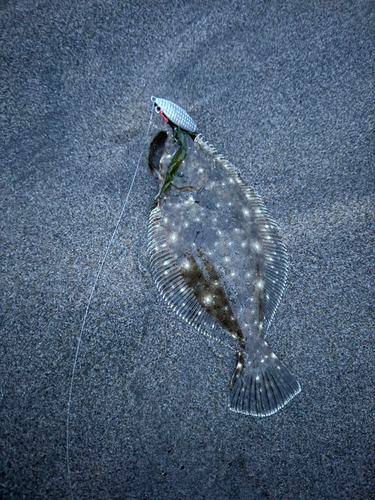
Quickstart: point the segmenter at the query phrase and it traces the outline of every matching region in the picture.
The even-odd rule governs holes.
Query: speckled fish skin
[[[229,408],[234,411],[258,417],[272,415],[300,392],[299,384],[291,373],[274,354],[264,339],[264,335],[273,317],[284,290],[288,267],[286,250],[278,235],[276,225],[270,218],[259,196],[241,180],[235,168],[216,153],[214,149],[199,136],[193,141],[186,133],[187,153],[169,190],[164,193],[150,215],[148,239],[148,249],[153,277],[161,294],[178,315],[202,332],[215,337],[218,330],[223,331],[237,351],[237,363],[230,385]],[[172,131],[164,135],[165,143],[159,166],[159,188],[163,183],[164,176],[178,146],[174,141]]]

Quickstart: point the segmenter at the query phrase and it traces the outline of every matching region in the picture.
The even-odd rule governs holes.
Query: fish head
[[[153,139],[150,144],[148,164],[150,169],[158,180],[159,188],[163,186],[168,170],[175,156],[182,147],[180,142],[176,140],[176,134],[171,131],[160,131]],[[186,151],[186,156],[178,168],[173,174],[172,185],[171,191],[177,193],[194,186],[198,187],[202,185],[201,175],[198,173],[199,167],[198,162],[194,161],[194,153],[196,150],[195,143],[190,134],[180,131],[184,136],[184,144],[183,146]]]

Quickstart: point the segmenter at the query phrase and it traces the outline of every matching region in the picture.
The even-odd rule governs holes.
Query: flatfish
[[[158,176],[159,191],[150,214],[148,234],[148,251],[153,278],[159,291],[171,308],[197,330],[215,338],[227,338],[229,346],[237,351],[237,362],[230,382],[229,407],[233,411],[259,417],[272,415],[301,391],[297,380],[271,350],[264,338],[284,291],[288,269],[287,252],[278,234],[276,225],[270,217],[260,197],[242,180],[235,167],[218,154],[214,148],[195,133],[196,126],[187,113],[169,101],[153,98],[156,109],[172,129],[160,132],[150,144],[149,165]],[[172,107],[163,113],[164,103],[169,103]],[[173,122],[173,106],[179,109]]]

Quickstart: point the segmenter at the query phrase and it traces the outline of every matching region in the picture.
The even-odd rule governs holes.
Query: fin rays
[[[250,366],[237,365],[231,381],[229,404],[230,409],[236,412],[258,417],[263,417],[271,415],[276,412],[284,406],[296,395],[300,392],[300,385],[289,371],[276,357],[265,367],[261,370],[251,371]]]

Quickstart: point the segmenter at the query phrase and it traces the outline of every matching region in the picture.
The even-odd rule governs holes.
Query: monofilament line
[[[95,280],[91,290],[87,305],[85,311],[78,339],[73,365],[68,399],[66,427],[66,455],[67,477],[71,500],[73,499],[73,495],[70,466],[69,445],[69,434],[70,412],[72,397],[73,386],[78,357],[84,329],[88,313],[96,287],[111,246],[116,235],[131,193],[137,174],[143,153],[143,149],[142,149],[138,159],[132,180],[120,214],[113,232],[102,259],[100,262]],[[151,125],[154,108],[153,105],[145,139],[147,140]]]

